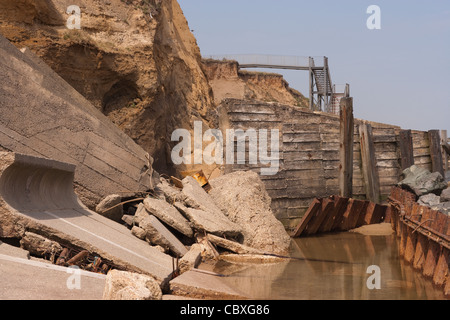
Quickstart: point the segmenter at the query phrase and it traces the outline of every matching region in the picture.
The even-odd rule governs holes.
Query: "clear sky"
[[[349,83],[354,102],[355,117],[368,120],[398,125],[405,129],[429,130],[434,129],[447,129],[450,135],[450,0],[370,0],[309,0],[178,0],[193,31],[203,56],[218,54],[255,54],[313,56],[328,56],[332,80],[336,84]],[[307,71],[268,70],[283,74],[292,87],[302,92],[305,96],[309,96]],[[371,15],[366,12],[369,5],[378,5],[381,10],[381,30],[369,30],[366,21]]]

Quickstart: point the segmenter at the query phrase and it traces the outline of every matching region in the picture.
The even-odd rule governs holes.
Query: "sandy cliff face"
[[[202,62],[203,69],[208,79],[213,91],[216,104],[220,104],[223,99],[230,98],[249,100],[257,100],[270,102],[274,102],[308,108],[308,99],[299,92],[289,87],[289,85],[282,75],[274,73],[251,72],[240,70],[237,62],[233,61],[221,61],[205,59]]]
[[[18,47],[28,47],[40,57],[71,85],[106,115],[126,133],[154,157],[156,170],[170,171],[170,151],[175,143],[170,141],[173,130],[179,128],[192,129],[193,120],[202,120],[207,127],[214,120],[212,91],[201,68],[201,57],[199,49],[177,0],[20,0],[16,1],[0,0],[0,32]],[[81,29],[68,30],[65,22],[72,17],[65,12],[70,5],[78,5],[81,10]]]

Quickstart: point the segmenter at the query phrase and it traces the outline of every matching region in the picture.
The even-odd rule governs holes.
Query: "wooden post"
[[[432,172],[437,172],[441,173],[444,178],[445,176],[443,161],[443,158],[441,148],[441,141],[440,134],[439,130],[430,130],[428,132],[430,143],[430,151],[432,163]]]
[[[414,165],[413,144],[412,135],[411,130],[401,130],[399,136],[400,158],[401,156],[401,167],[402,171]]]
[[[443,156],[444,166],[444,170],[446,174],[448,170],[449,153],[447,152],[448,140],[447,134],[447,130],[441,130],[441,143]]]
[[[380,185],[374,146],[372,130],[372,126],[369,124],[359,124],[360,143],[361,149],[362,169],[365,183],[366,195],[367,199],[373,202],[378,204],[381,202],[380,191]]]
[[[340,101],[340,156],[339,177],[340,197],[350,198],[352,197],[353,181],[353,160],[354,138],[354,128],[353,105],[353,98],[342,98]]]

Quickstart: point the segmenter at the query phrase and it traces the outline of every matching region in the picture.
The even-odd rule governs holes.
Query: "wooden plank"
[[[292,237],[299,237],[303,232],[314,215],[318,214],[317,213],[321,208],[322,203],[320,199],[314,199],[313,201],[300,222],[294,231],[292,235]]]
[[[444,171],[447,172],[448,170],[448,164],[450,152],[450,147],[448,144],[447,130],[441,130],[441,135],[440,133],[441,139],[441,145],[442,147]]]
[[[354,139],[354,128],[353,105],[353,98],[342,98],[340,102],[340,147],[339,152],[340,156],[339,179],[339,184],[340,194],[342,197],[351,198],[352,196],[353,184],[352,186],[353,178],[353,161]]]
[[[337,210],[336,214],[334,218],[334,222],[331,228],[331,231],[338,230],[342,224],[343,216],[345,213],[350,199],[348,198],[340,198],[336,204],[336,210]]]
[[[445,178],[445,176],[441,146],[441,141],[440,134],[439,130],[430,130],[428,132],[430,143],[430,151],[432,163],[432,172],[438,172],[442,174]]]
[[[316,234],[322,224],[323,220],[330,214],[330,212],[334,211],[334,202],[332,199],[328,198],[323,200],[321,208],[313,218],[308,225],[306,230],[303,232],[307,235],[309,235]]]
[[[364,179],[366,191],[366,195],[367,199],[375,203],[381,203],[380,191],[379,178],[378,174],[377,165],[373,140],[372,128],[370,124],[362,124],[359,126],[360,140],[361,150],[362,168]]]
[[[400,150],[401,168],[402,171],[414,165],[414,152],[412,134],[411,130],[401,130],[399,134],[399,146]]]

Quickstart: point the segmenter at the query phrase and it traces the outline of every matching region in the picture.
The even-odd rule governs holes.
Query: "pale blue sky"
[[[324,0],[307,1],[299,0],[178,0],[193,31],[203,56],[218,54],[256,54],[314,56],[328,56],[333,84],[349,83],[354,101],[355,117],[369,120],[398,125],[405,129],[427,130],[432,129],[446,129],[450,132],[450,0],[421,1],[417,0],[342,0],[338,1]],[[308,72],[295,71],[271,70],[283,74],[292,87],[308,95]],[[381,30],[369,30],[365,24],[370,15],[365,12],[370,5],[378,5],[381,9]]]

